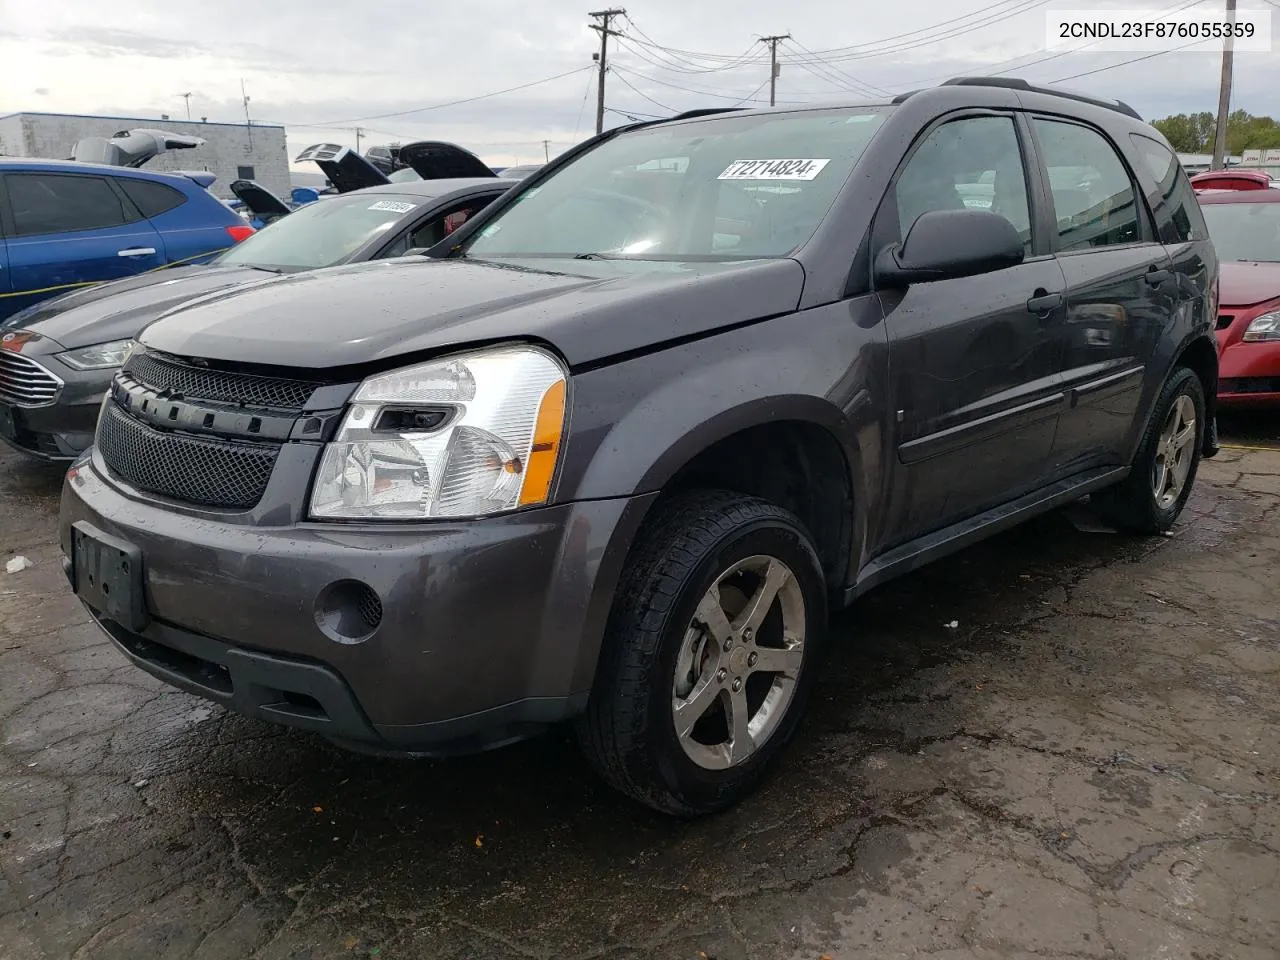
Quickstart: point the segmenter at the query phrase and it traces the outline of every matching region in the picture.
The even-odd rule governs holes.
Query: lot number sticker
[[[814,179],[830,161],[826,159],[763,159],[759,160],[735,160],[718,176],[718,180],[748,180],[759,181],[782,180],[807,181]]]
[[[406,213],[415,208],[416,204],[401,201],[384,200],[376,202],[367,208],[370,210],[377,211],[387,211],[397,213]]]

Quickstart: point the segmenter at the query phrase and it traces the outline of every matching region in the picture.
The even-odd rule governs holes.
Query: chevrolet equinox
[[[1004,80],[962,79],[878,104],[694,113],[606,132],[538,171],[426,255],[282,277],[182,304],[145,329],[103,402],[94,447],[71,467],[62,497],[61,542],[72,587],[124,655],[156,677],[251,716],[320,733],[351,748],[416,755],[486,749],[572,718],[589,761],[613,786],[661,811],[687,816],[727,807],[755,785],[796,728],[820,667],[828,613],[889,578],[1044,511],[1087,496],[1113,525],[1144,534],[1168,530],[1188,499],[1200,458],[1215,453],[1217,261],[1191,188],[1166,140],[1127,106]]]

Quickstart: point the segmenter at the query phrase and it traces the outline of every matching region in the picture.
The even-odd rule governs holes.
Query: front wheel
[[[645,527],[619,587],[588,709],[578,724],[579,739],[590,762],[612,786],[659,811],[686,817],[729,807],[752,789],[796,728],[815,674],[813,662],[824,635],[827,615],[822,571],[809,535],[794,515],[765,501],[726,492],[685,494],[659,506]]]
[[[1197,375],[1188,368],[1177,368],[1169,378],[1156,402],[1150,423],[1128,477],[1118,485],[1095,495],[1094,501],[1101,515],[1117,527],[1143,533],[1163,533],[1172,527],[1190,495],[1201,455],[1205,425],[1205,402],[1203,388]]]

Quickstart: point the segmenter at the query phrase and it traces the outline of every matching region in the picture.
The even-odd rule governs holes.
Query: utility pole
[[[1226,166],[1227,127],[1230,110],[1231,91],[1233,75],[1233,39],[1227,36],[1224,40],[1222,61],[1217,122],[1211,169],[1216,170],[1222,169]],[[1226,0],[1227,19],[1230,23],[1235,24],[1236,0]]]
[[[355,132],[356,146],[355,151],[358,155],[360,151],[361,141],[363,133],[362,128],[356,127]]]
[[[777,47],[780,42],[790,38],[791,34],[767,36],[760,38],[760,42],[767,43],[770,47],[771,58],[770,77],[770,106],[776,105],[776,81],[780,73],[780,67],[777,60]]]
[[[542,141],[544,148],[544,161],[549,163],[549,140],[545,139]]]
[[[252,147],[252,123],[249,109],[250,97],[247,95],[243,78],[241,78],[242,100],[246,121],[249,146]]]
[[[186,112],[188,123],[191,120],[190,103],[191,92],[187,92],[176,95],[183,98],[186,104]]]
[[[601,40],[600,52],[596,57],[599,67],[596,130],[597,135],[601,133],[603,128],[605,101],[605,80],[607,69],[607,40],[610,35],[621,36],[622,34],[610,28],[611,22],[617,16],[625,15],[625,9],[615,8],[588,13],[588,15],[599,22],[589,26],[600,34]]]

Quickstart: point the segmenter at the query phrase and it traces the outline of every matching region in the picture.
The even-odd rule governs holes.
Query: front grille
[[[1229,328],[1234,321],[1235,316],[1230,314],[1219,314],[1216,323],[1216,329],[1221,330]]]
[[[234,373],[198,367],[168,356],[142,352],[134,355],[125,364],[124,371],[140,382],[159,391],[169,391],[187,398],[255,407],[302,410],[319,383],[249,374]]]
[[[99,423],[96,441],[101,456],[114,473],[135,488],[185,502],[223,508],[250,508],[258,503],[270,478],[279,449],[278,445],[214,440],[173,432],[160,432],[124,413],[113,402],[105,407]]]
[[[37,407],[51,405],[56,401],[62,385],[59,379],[35,361],[7,350],[0,350],[0,400],[21,407]]]

